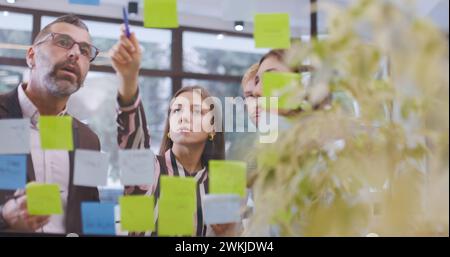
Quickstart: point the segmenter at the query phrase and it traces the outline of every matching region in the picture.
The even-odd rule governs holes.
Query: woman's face
[[[256,75],[255,82],[257,86],[258,87],[262,88],[263,87],[262,80],[263,74],[266,72],[291,72],[291,71],[287,65],[286,65],[281,61],[277,58],[273,56],[266,58],[261,64]]]
[[[184,145],[204,143],[207,139],[209,134],[213,133],[213,127],[211,124],[211,115],[210,106],[202,99],[201,94],[197,89],[193,91],[183,92],[175,98],[170,107],[169,117],[170,137],[174,144],[184,144]]]
[[[255,82],[256,74],[254,76],[250,78],[245,82],[244,82],[242,86],[243,86],[245,101],[250,118],[252,122],[256,125],[258,122],[261,110],[258,108],[257,99],[262,96],[262,93],[261,88],[257,87]]]
[[[249,80],[246,84],[243,85],[244,89],[244,94],[246,101],[247,108],[251,119],[254,124],[257,125],[260,117],[262,109],[258,102],[258,97],[264,97],[263,92],[263,88],[262,77],[265,72],[290,72],[289,67],[275,57],[272,56],[267,58],[263,61],[259,67],[257,72],[254,78]]]

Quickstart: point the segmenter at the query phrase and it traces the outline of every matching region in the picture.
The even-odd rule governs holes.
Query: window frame
[[[251,33],[235,32],[192,27],[182,26],[175,29],[163,29],[171,31],[171,64],[168,70],[141,68],[139,75],[149,77],[167,77],[171,78],[172,84],[172,95],[182,88],[182,81],[185,79],[193,79],[215,81],[241,83],[241,76],[213,74],[207,74],[188,72],[183,71],[183,32],[188,31],[209,34],[220,34],[238,37],[249,38],[253,37]],[[61,16],[66,13],[52,11],[29,9],[25,8],[2,5],[2,10],[11,12],[32,15],[33,19],[32,30],[32,39],[34,39],[41,29],[41,20],[43,16]],[[74,13],[83,20],[102,22],[120,25],[123,21],[117,18],[99,17]],[[27,67],[25,56],[21,58],[0,57],[0,65],[18,66]],[[90,71],[96,71],[110,73],[115,73],[112,67],[107,65],[99,65],[91,64]],[[143,22],[137,21],[130,21],[131,25],[143,27]]]

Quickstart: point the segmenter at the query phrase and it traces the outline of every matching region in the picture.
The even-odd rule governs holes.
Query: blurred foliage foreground
[[[257,178],[253,186],[255,209],[245,235],[256,235],[265,227],[275,227],[281,236],[449,236],[449,91],[448,38],[430,22],[415,16],[406,1],[401,5],[386,1],[358,0],[349,8],[342,10],[329,6],[320,6],[330,14],[329,27],[330,33],[326,39],[295,45],[289,52],[287,60],[290,66],[308,60],[314,68],[309,85],[293,85],[289,92],[293,102],[306,95],[311,104],[331,92],[339,90],[350,94],[359,104],[359,113],[352,115],[342,112],[337,104],[318,111],[306,111],[294,118],[292,127],[279,136],[277,143],[270,145],[262,145],[259,153]]]

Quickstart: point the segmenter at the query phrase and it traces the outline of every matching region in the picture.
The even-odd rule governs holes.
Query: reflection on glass
[[[172,93],[172,87],[171,78],[140,77],[139,82],[139,88],[144,108],[151,137],[151,147],[154,152],[158,154],[162,138],[170,100]]]
[[[70,98],[68,105],[68,109],[69,113],[78,119],[88,124],[96,133],[99,137],[101,145],[103,151],[110,154],[110,184],[117,185],[119,181],[118,155],[116,117],[116,103],[118,82],[115,73],[92,72],[89,72],[83,87]],[[159,150],[159,146],[162,136],[163,124],[167,109],[164,106],[169,100],[171,93],[171,81],[167,78],[140,77],[140,90],[148,121],[152,140],[152,149],[155,153]]]
[[[190,72],[209,74],[232,75],[238,76],[243,75],[247,68],[253,64],[258,62],[261,57],[267,50],[254,48],[254,42],[252,38],[235,37],[221,34],[219,35],[191,32],[183,32],[183,66],[185,71]]]
[[[184,79],[183,82],[183,86],[193,86],[195,85],[203,87],[207,89],[212,96],[218,97],[222,99],[222,98],[227,97],[232,97],[243,96],[241,88],[240,83],[234,82],[227,82],[207,80],[188,79]]]
[[[135,26],[130,26],[130,30],[136,34],[140,43],[142,51],[143,51],[141,67],[148,69],[160,69],[164,70],[170,68],[171,54],[171,34],[170,30],[151,29]],[[111,65],[110,59],[107,53],[118,40],[120,35],[120,25],[116,24],[101,22],[84,20],[89,29],[93,43],[101,52],[94,62],[95,65]],[[53,21],[57,17],[52,17],[44,16],[42,19],[42,27]]]
[[[22,14],[11,12],[4,11],[0,13],[0,56],[3,57],[21,58],[25,58],[26,51],[31,43],[32,39],[32,16],[27,14]]]
[[[27,70],[25,67],[18,67],[12,66],[0,65],[0,94],[8,92],[12,90],[17,87],[20,83],[24,81]]]
[[[208,90],[211,96],[219,98],[222,104],[223,115],[224,115],[225,97],[243,97],[242,89],[241,88],[240,83],[234,82],[226,82],[206,80],[186,79],[183,82],[183,86],[193,86],[195,85],[203,87]],[[231,120],[233,123],[233,131],[236,131],[237,126],[246,127],[246,123],[247,111],[239,111],[234,108],[233,113],[233,119]],[[240,141],[243,135],[242,133],[228,132],[225,135],[225,149],[227,153],[229,148],[234,144]],[[222,117],[223,121],[228,118]]]

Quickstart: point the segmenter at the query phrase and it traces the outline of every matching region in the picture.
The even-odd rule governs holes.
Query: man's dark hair
[[[33,42],[34,43],[38,42],[40,40],[45,36],[50,33],[50,30],[51,26],[57,23],[68,23],[83,29],[89,32],[87,25],[78,17],[77,16],[72,14],[68,14],[57,18],[57,19],[47,25],[38,33]]]

